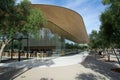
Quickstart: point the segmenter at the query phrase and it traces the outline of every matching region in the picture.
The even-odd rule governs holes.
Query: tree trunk
[[[11,40],[7,40],[9,41],[2,42],[2,44],[0,50],[0,63],[2,59],[2,54],[5,47]]]
[[[119,58],[116,53],[113,47],[112,46],[113,51],[116,56],[117,60],[120,66],[120,62]]]
[[[108,61],[110,61],[110,54],[108,50],[108,47],[106,51],[107,53]]]
[[[0,63],[2,59],[2,54],[4,49],[6,45],[3,41],[0,51]]]
[[[110,61],[110,53],[108,51],[108,61]]]

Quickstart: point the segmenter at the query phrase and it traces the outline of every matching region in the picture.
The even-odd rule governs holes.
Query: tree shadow
[[[76,80],[99,80],[97,79],[101,80],[105,80],[106,79],[100,76],[97,76],[93,74],[89,73],[84,73],[82,74],[78,74],[76,78]]]
[[[53,59],[46,59],[44,60],[36,59],[34,60],[28,60],[21,62],[23,61],[19,62],[10,63],[7,65],[11,67],[3,67],[5,66],[1,67],[0,68],[0,74],[1,72],[0,76],[0,80],[12,80],[24,73],[29,70],[36,67],[45,66],[49,67],[55,63],[51,60]]]
[[[104,76],[108,77],[112,80],[119,80],[120,78],[120,73],[117,73],[110,70],[113,68],[117,68],[119,67],[115,65],[114,62],[105,62],[97,59],[91,55],[90,55],[81,63],[84,67],[89,68],[96,72],[100,72],[99,73],[104,75]]]
[[[42,66],[47,66],[48,67],[54,64],[53,60],[51,59],[43,59],[45,60],[37,59],[27,59],[29,60],[21,61],[19,63],[19,61],[8,63],[7,64],[7,66],[15,68],[28,68],[28,69]],[[3,66],[6,65],[6,64],[3,64]]]
[[[48,79],[50,78],[42,78],[39,80],[55,80],[52,78]]]
[[[0,76],[0,80],[13,80],[13,77],[17,74],[18,74],[23,71],[23,68],[18,69],[14,68],[7,67],[1,68],[0,66],[0,68],[4,70],[0,71],[1,72]],[[3,72],[3,73],[2,74],[2,72]]]

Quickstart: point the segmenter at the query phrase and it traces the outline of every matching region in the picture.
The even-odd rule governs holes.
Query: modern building
[[[63,51],[65,47],[65,39],[70,40],[76,43],[88,43],[88,37],[84,23],[81,15],[74,11],[67,8],[57,6],[49,5],[38,4],[34,4],[33,3],[32,8],[36,8],[40,9],[43,13],[46,19],[47,19],[47,23],[44,25],[42,29],[40,29],[39,35],[40,39],[35,40],[33,36],[33,38],[29,39],[29,49],[43,50],[44,51],[50,50],[54,50],[58,52],[61,51]],[[24,48],[25,48],[27,44],[24,40]]]

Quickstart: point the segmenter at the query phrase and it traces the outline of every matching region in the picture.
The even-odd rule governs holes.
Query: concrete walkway
[[[29,62],[21,62],[21,65],[27,69],[27,71],[13,78],[9,79],[4,79],[7,80],[120,80],[120,73],[117,73],[110,70],[113,68],[117,68],[119,67],[117,63],[108,63],[101,60],[90,55],[88,55],[88,52],[84,52],[82,53],[70,56],[57,57],[46,59],[41,60],[39,59],[29,60]],[[0,78],[0,80],[5,80],[1,78]],[[10,65],[7,66],[11,67],[9,66],[14,67]],[[17,66],[13,66],[16,67],[20,68]]]
[[[33,68],[19,76],[20,77],[18,77],[13,80],[120,80],[120,73],[113,72],[109,69],[113,68],[117,68],[118,66],[114,63],[107,63],[100,60],[96,59],[92,56],[87,56],[87,58],[83,61],[81,62],[81,58],[80,55],[73,55],[75,56],[70,56],[66,57],[58,58],[53,61],[55,61],[59,63],[59,59],[61,61],[61,65],[63,63],[64,66],[58,66],[54,67],[50,66],[46,66],[45,68],[37,67]],[[76,64],[64,65],[65,64],[70,63],[69,62],[71,61],[72,61]],[[78,59],[76,58],[80,57],[79,60],[81,63],[78,63],[77,61]],[[70,61],[68,62],[67,63],[66,62],[66,61]],[[75,62],[74,61],[75,58]]]

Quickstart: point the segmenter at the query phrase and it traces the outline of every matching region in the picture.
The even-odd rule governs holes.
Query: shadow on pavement
[[[13,80],[13,77],[21,72],[22,72],[23,68],[18,69],[7,67],[2,68],[4,67],[0,67],[0,69],[3,69],[1,70],[0,71],[1,75],[0,73],[0,80]]]
[[[0,80],[12,80],[24,73],[29,70],[36,67],[45,66],[49,67],[50,66],[54,64],[55,63],[51,60],[53,59],[47,59],[42,61],[38,59],[39,60],[35,59],[37,60],[29,61],[28,59],[28,62],[22,62],[24,63],[18,62],[16,62],[16,65],[12,64],[7,65],[9,66],[13,66],[11,67],[0,67]],[[14,66],[24,66],[21,68],[17,68]]]
[[[76,80],[105,80],[103,77],[94,75],[94,74],[89,73],[85,74],[86,73],[79,75],[77,75]]]
[[[112,63],[108,62],[106,62],[99,60],[98,60],[94,57],[92,56],[94,55],[90,55],[81,63],[84,67],[89,68],[94,71],[104,75],[105,76],[109,78],[111,79],[109,80],[120,80],[120,73],[117,73],[110,70],[113,68],[117,68],[119,67],[114,64],[115,63],[110,62]],[[90,79],[89,80],[91,79],[92,80],[90,76],[93,76],[93,80],[98,80],[94,78],[95,76],[91,74],[81,74],[83,75],[78,75],[78,78],[83,76],[83,78],[86,77],[90,77]]]
[[[47,78],[42,78],[39,80],[55,80],[51,78],[49,78],[51,79]]]

